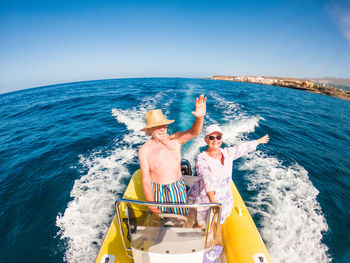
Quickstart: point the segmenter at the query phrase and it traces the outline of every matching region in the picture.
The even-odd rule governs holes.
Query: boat
[[[147,202],[143,193],[141,173],[140,168],[133,175],[124,194],[123,198],[116,201],[115,206],[115,214],[94,263],[155,262],[165,262],[173,263],[183,260],[190,262],[203,262],[203,258],[213,249],[218,232],[216,226],[219,222],[221,211],[221,204],[217,203],[197,204],[176,204]],[[271,262],[270,256],[254,222],[239,193],[232,179],[231,186],[234,202],[232,212],[223,225],[221,232],[221,240],[224,247],[224,251],[216,262],[242,263],[264,263]],[[188,160],[182,160],[181,170],[188,190],[199,177],[193,175]],[[186,214],[165,213],[156,214],[149,211],[148,206],[176,208],[185,208]],[[200,206],[207,210],[207,217],[204,225],[198,226],[196,219],[196,211]]]

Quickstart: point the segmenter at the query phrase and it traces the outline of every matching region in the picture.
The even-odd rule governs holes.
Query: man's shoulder
[[[173,142],[171,143],[178,142],[176,143],[180,144],[179,139],[179,134],[182,132],[177,132],[168,136],[169,141]]]
[[[139,152],[146,152],[151,148],[151,144],[150,141],[148,141],[145,143],[139,148]]]
[[[169,134],[168,136],[169,140],[173,140],[177,138],[176,135],[178,133],[173,133],[175,134]]]

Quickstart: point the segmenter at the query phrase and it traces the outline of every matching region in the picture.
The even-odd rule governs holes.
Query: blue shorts
[[[167,203],[186,204],[187,202],[186,187],[183,181],[182,176],[179,180],[173,183],[169,184],[163,184],[153,183],[152,181],[152,186],[154,190],[154,198],[155,202],[162,203]],[[160,211],[163,213],[172,213],[184,215],[187,215],[189,209],[185,208],[163,207],[159,207]]]

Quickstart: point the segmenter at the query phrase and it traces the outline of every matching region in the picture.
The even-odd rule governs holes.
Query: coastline
[[[222,80],[240,82],[244,82],[262,84],[273,86],[276,86],[288,88],[295,89],[318,94],[334,97],[341,99],[350,101],[350,92],[345,90],[334,87],[331,87],[324,84],[323,85],[317,84],[311,80],[305,79],[288,78],[274,77],[248,76],[234,76],[216,75],[207,79],[218,80]]]

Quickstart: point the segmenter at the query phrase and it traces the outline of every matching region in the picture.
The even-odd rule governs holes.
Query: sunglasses
[[[208,136],[209,140],[215,140],[213,139],[221,140],[222,139],[222,135],[219,135],[215,136],[212,135]]]

